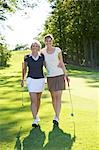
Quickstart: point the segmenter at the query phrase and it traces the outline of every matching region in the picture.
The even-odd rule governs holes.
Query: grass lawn
[[[70,77],[70,89],[73,102],[74,110],[74,117],[70,116],[71,112],[70,97],[68,89],[63,92],[62,101],[62,107],[60,117],[60,123],[59,128],[53,128],[52,122],[54,113],[52,107],[50,95],[47,89],[47,85],[45,85],[45,89],[43,93],[42,98],[39,114],[41,120],[40,123],[40,128],[35,129],[31,127],[32,119],[32,115],[30,109],[30,104],[29,95],[25,86],[23,94],[24,100],[24,107],[22,107],[22,88],[20,87],[21,71],[21,64],[24,56],[28,51],[16,51],[12,52],[12,57],[10,63],[10,67],[0,69],[0,150],[15,150],[13,149],[20,150],[99,150],[99,144],[98,146],[99,140],[99,110],[98,112],[99,104],[99,72],[94,71],[89,69],[85,69],[78,67],[68,66],[69,73]]]

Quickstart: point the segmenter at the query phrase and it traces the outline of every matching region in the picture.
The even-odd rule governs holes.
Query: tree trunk
[[[86,38],[84,36],[83,41],[84,54],[85,62],[85,66],[88,66],[88,43],[87,45],[88,42]]]
[[[92,69],[93,68],[95,64],[94,63],[94,52],[93,43],[92,39],[89,40],[90,46],[90,52],[91,64]]]
[[[95,67],[97,67],[98,69],[99,65],[99,41],[94,40],[94,57]]]

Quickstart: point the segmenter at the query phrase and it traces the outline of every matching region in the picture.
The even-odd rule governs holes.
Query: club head
[[[72,114],[71,112],[71,116],[74,116],[73,112]]]

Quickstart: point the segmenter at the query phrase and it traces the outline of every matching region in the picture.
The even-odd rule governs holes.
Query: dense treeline
[[[52,10],[51,14],[46,21],[44,29],[44,32],[40,34],[40,38],[41,37],[47,33],[52,33],[55,39],[55,45],[60,46],[61,49],[64,54],[64,60],[69,62],[70,63],[76,64],[93,67],[99,67],[99,1],[97,0],[49,0],[51,4]]]

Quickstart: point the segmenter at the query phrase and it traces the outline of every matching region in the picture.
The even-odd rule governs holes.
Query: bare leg
[[[28,94],[30,94],[31,102],[31,108],[32,114],[34,119],[36,119],[37,111],[37,94],[32,92],[30,93]]]
[[[31,108],[32,114],[34,119],[36,119],[37,114],[40,106],[40,103],[41,93],[37,93],[31,92],[32,93],[28,93],[30,94],[31,102]]]
[[[42,93],[37,93],[37,113],[38,113],[40,106],[40,104],[41,100],[40,102],[41,96]]]
[[[53,107],[55,112],[55,116],[59,119],[59,116],[61,108],[61,101],[62,91],[52,91],[50,92],[51,94]]]

